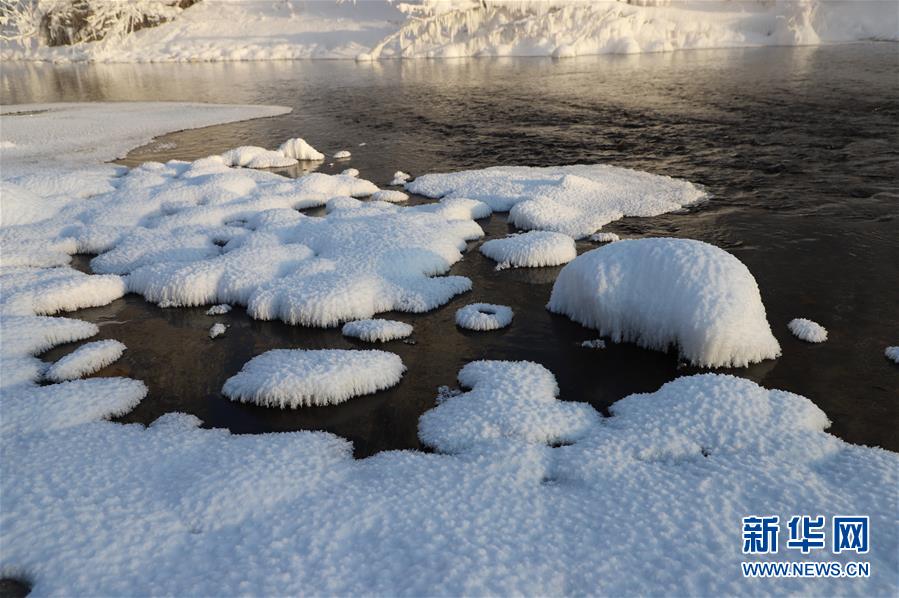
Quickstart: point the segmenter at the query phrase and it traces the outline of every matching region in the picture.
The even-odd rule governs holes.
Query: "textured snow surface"
[[[222,315],[228,313],[232,310],[232,306],[225,304],[221,304],[219,305],[215,305],[211,307],[206,311],[206,315],[212,315],[210,316],[218,315]]]
[[[593,339],[587,340],[582,342],[580,346],[585,348],[598,349],[603,349],[607,346],[603,339]]]
[[[104,340],[84,344],[71,353],[61,358],[49,367],[44,377],[47,381],[58,382],[77,379],[93,373],[117,361],[126,349],[124,344],[115,340]]]
[[[405,338],[411,335],[413,331],[413,326],[403,322],[393,320],[379,319],[369,319],[350,322],[343,325],[342,332],[344,336],[359,338],[361,340],[369,342],[384,342],[397,339]]]
[[[351,152],[347,150],[341,150],[337,152],[332,156],[336,159],[346,159],[351,157]]]
[[[314,405],[330,405],[342,403],[351,398],[389,388],[399,383],[405,369],[400,357],[392,353],[374,350],[272,350],[255,357],[245,364],[239,373],[227,380],[222,390],[223,394],[235,401],[249,402],[268,407],[295,408]]]
[[[797,318],[792,320],[788,323],[788,327],[793,334],[800,339],[812,343],[821,343],[827,341],[827,330],[819,324],[813,321],[803,318]]]
[[[598,232],[590,235],[589,240],[596,242],[602,243],[606,243],[613,242],[620,240],[620,236],[618,234],[609,232]]]
[[[319,58],[355,58],[360,61],[402,57],[543,56],[566,58],[589,54],[659,52],[701,48],[816,44],[899,37],[899,22],[893,2],[834,0],[627,0],[411,0],[390,2],[375,0],[351,2],[332,0],[204,0],[182,12],[175,20],[116,40],[53,48],[4,43],[1,58],[57,61],[143,62],[174,61],[182,62],[272,60]]]
[[[242,167],[262,169],[267,168],[274,168],[291,166],[298,163],[297,159],[287,156],[280,151],[276,150],[268,150],[264,148],[253,146],[243,146],[226,151],[220,156],[226,166]]]
[[[807,399],[730,376],[706,375],[681,378],[653,393],[630,396],[611,406],[612,417],[603,418],[588,405],[558,400],[556,380],[547,369],[532,363],[474,362],[462,369],[458,379],[467,392],[442,392],[440,403],[420,419],[420,437],[440,452],[390,451],[356,462],[347,441],[319,431],[239,436],[202,428],[193,416],[170,413],[148,427],[91,421],[56,430],[30,429],[0,434],[4,459],[4,501],[0,565],[6,574],[29,579],[36,594],[97,595],[149,594],[372,595],[656,595],[813,594],[894,595],[897,590],[897,454],[848,444],[824,432],[828,418]],[[741,575],[740,517],[762,511],[785,519],[810,509],[825,516],[850,513],[870,514],[876,546],[864,559],[871,562],[871,578],[760,580],[749,587]],[[798,550],[782,550],[775,559],[808,562]],[[826,554],[828,560],[851,562],[858,556]],[[29,401],[31,413],[47,413],[41,404]],[[640,550],[623,550],[638,541]]]
[[[484,255],[498,262],[498,267],[533,267],[554,266],[568,263],[577,256],[574,240],[565,234],[542,231],[532,231],[526,233],[511,235],[505,238],[488,240],[480,246],[480,250]]]
[[[399,203],[407,201],[409,198],[408,194],[395,190],[381,190],[373,193],[370,199],[374,201],[382,201],[390,203]]]
[[[403,185],[411,179],[411,175],[402,171],[396,171],[393,176],[393,178],[389,184],[392,185]]]
[[[555,231],[577,238],[588,236],[610,222],[629,216],[654,216],[677,210],[706,199],[706,193],[691,183],[667,177],[606,165],[577,165],[558,167],[498,167],[445,174],[429,174],[421,176],[405,186],[408,191],[430,197],[463,197],[482,201],[495,211],[509,211],[509,221],[520,228]]]
[[[507,306],[484,303],[475,303],[463,307],[457,310],[455,316],[456,323],[459,327],[476,331],[487,331],[500,329],[510,325],[515,313]]]
[[[890,346],[885,349],[884,353],[886,357],[895,363],[899,364],[899,346]]]
[[[297,160],[323,160],[325,156],[301,138],[293,138],[287,140],[279,146],[278,151],[288,158],[293,158]]]
[[[677,345],[681,357],[696,365],[707,367],[728,366],[740,367],[780,355],[780,348],[770,329],[757,284],[749,270],[734,256],[716,247],[699,241],[683,239],[657,238],[619,241],[582,254],[563,268],[554,285],[548,307],[550,311],[566,315],[580,324],[595,329],[615,342],[634,342],[646,348],[661,350]]]
[[[210,328],[208,335],[210,339],[214,339],[218,337],[223,335],[227,330],[227,326],[222,323],[214,323]]]

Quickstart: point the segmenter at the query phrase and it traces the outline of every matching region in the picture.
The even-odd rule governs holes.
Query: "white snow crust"
[[[886,357],[895,363],[899,364],[899,346],[890,346],[885,349],[884,354]]]
[[[214,323],[210,328],[208,335],[210,339],[214,339],[218,337],[223,335],[227,330],[227,326],[222,323]]]
[[[367,342],[383,342],[410,337],[413,331],[413,326],[403,322],[393,320],[379,319],[368,319],[366,320],[358,320],[346,323],[342,328],[342,335],[350,337],[354,337]]]
[[[347,159],[351,157],[351,152],[347,150],[341,150],[337,152],[332,156],[336,159]]]
[[[457,310],[455,316],[456,325],[462,328],[477,331],[487,331],[500,329],[510,325],[515,313],[507,306],[484,303],[475,303],[463,307]]]
[[[677,210],[704,200],[708,194],[691,183],[667,177],[606,165],[576,165],[559,167],[497,167],[446,174],[426,174],[405,185],[408,191],[430,197],[462,197],[483,201],[494,211],[509,211],[509,221],[519,228],[555,231],[577,238],[588,236],[607,224],[627,216],[654,216]]]
[[[409,198],[408,194],[395,190],[381,190],[372,194],[370,199],[374,201],[382,201],[390,203],[399,203],[407,201]]]
[[[222,315],[228,313],[232,310],[232,306],[227,304],[219,304],[211,307],[206,311],[206,315],[210,315],[213,316],[218,315]]]
[[[505,238],[488,240],[480,246],[481,253],[497,262],[500,267],[535,267],[554,266],[568,263],[577,256],[574,240],[570,237],[564,234],[545,231],[531,231],[526,233],[511,235]]]
[[[263,406],[295,409],[304,406],[339,404],[357,396],[373,393],[397,385],[406,369],[398,355],[388,352],[373,350],[272,350],[255,357],[245,364],[240,372],[226,381],[221,393],[235,401],[250,402]]]
[[[756,282],[749,270],[734,256],[714,246],[695,240],[662,238],[617,241],[583,254],[564,267],[554,285],[548,307],[550,311],[566,315],[580,324],[595,329],[615,342],[633,342],[650,349],[664,350],[676,344],[681,357],[694,364],[705,367],[731,366],[738,367],[780,356],[780,348],[770,329]]]
[[[596,242],[603,243],[607,243],[614,242],[620,240],[620,236],[618,234],[609,232],[598,232],[590,235],[589,240]]]
[[[282,153],[285,157],[292,158],[296,160],[324,160],[325,156],[313,147],[302,138],[292,138],[287,140],[279,146],[278,151]]]
[[[823,326],[813,321],[803,318],[797,318],[792,320],[788,324],[789,330],[798,338],[807,342],[814,343],[821,343],[826,341],[828,336],[827,331]]]
[[[93,373],[117,361],[126,349],[124,344],[115,340],[104,340],[84,344],[71,353],[61,358],[50,366],[45,373],[44,379],[54,382],[59,382],[77,379]]]

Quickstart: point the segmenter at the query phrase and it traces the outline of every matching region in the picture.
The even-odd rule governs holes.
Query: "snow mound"
[[[895,363],[899,364],[899,346],[890,346],[885,349],[884,354],[886,357]]]
[[[611,222],[627,216],[655,216],[680,209],[703,200],[708,196],[703,190],[688,182],[662,176],[606,165],[577,165],[558,167],[498,167],[445,174],[429,174],[421,176],[405,186],[408,191],[430,197],[462,197],[475,199],[488,204],[493,211],[509,211],[509,222],[520,228],[560,232],[575,238],[585,237]]]
[[[359,320],[346,323],[342,329],[342,335],[350,337],[354,337],[367,342],[382,342],[409,337],[413,331],[413,326],[403,322],[391,320],[379,319],[369,319],[367,320]]]
[[[407,201],[410,197],[408,195],[400,191],[394,190],[380,190],[371,195],[370,199],[373,201],[382,201],[390,203],[399,203]]]
[[[278,151],[284,156],[288,158],[292,158],[298,161],[315,160],[324,160],[325,156],[301,138],[292,138],[287,140],[279,146]]]
[[[788,324],[789,330],[799,339],[812,343],[821,343],[827,341],[827,330],[819,324],[810,320],[802,318],[797,318],[792,320]]]
[[[51,365],[44,376],[47,381],[58,382],[77,379],[93,373],[117,361],[122,355],[126,348],[124,344],[115,340],[104,340],[84,344],[73,352],[63,357]]]
[[[232,310],[232,306],[227,304],[218,304],[220,305],[215,305],[209,308],[205,313],[210,316],[221,315],[228,313]]]
[[[254,403],[263,406],[295,409],[304,406],[339,404],[357,396],[373,393],[393,386],[399,383],[405,369],[400,357],[392,353],[374,350],[272,350],[255,357],[245,364],[240,372],[226,381],[221,393],[235,401]]]
[[[332,156],[336,159],[347,159],[351,157],[351,152],[347,150],[341,150],[337,152]]]
[[[224,334],[227,330],[227,326],[221,323],[213,324],[208,333],[209,339],[214,339]]]
[[[474,303],[461,308],[455,313],[455,321],[458,326],[465,329],[477,331],[488,331],[500,329],[510,325],[515,313],[507,306],[484,303]]]
[[[411,175],[402,171],[396,171],[393,176],[393,178],[389,184],[389,185],[394,186],[404,185],[408,181],[411,179]]]
[[[354,168],[347,168],[341,172],[342,175],[346,175],[350,176],[357,177],[359,176],[360,172],[358,169]]]
[[[0,268],[0,313],[8,315],[51,315],[60,312],[105,305],[123,296],[126,289],[125,282],[121,277],[113,275],[88,275],[68,267],[40,269],[34,268],[10,268]]]
[[[258,169],[285,167],[297,164],[298,160],[295,158],[287,156],[280,151],[268,150],[264,148],[252,146],[242,146],[227,151],[221,155],[226,166],[235,167],[244,167]]]
[[[532,231],[527,233],[512,235],[502,239],[495,239],[487,241],[481,245],[480,250],[482,254],[498,262],[500,266],[525,267],[534,267],[555,266],[567,263],[574,259],[577,255],[574,240],[565,234],[543,231]]]
[[[589,240],[600,243],[608,243],[618,241],[620,240],[620,236],[618,234],[609,232],[598,232],[590,235]]]
[[[696,365],[707,367],[729,366],[738,367],[780,356],[780,348],[770,329],[756,281],[748,270],[737,258],[712,245],[688,239],[655,238],[619,241],[583,254],[563,268],[553,288],[548,308],[619,342],[633,342],[650,349],[663,350],[677,344],[681,357]]]
[[[607,346],[603,339],[592,339],[581,342],[580,346],[584,348],[597,349],[603,349]]]

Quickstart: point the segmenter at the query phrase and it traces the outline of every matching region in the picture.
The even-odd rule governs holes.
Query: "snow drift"
[[[751,273],[737,258],[714,246],[698,241],[684,239],[654,238],[618,241],[581,255],[563,268],[553,288],[548,307],[550,311],[562,314],[619,342],[633,342],[650,349],[665,350],[672,345],[677,345],[681,357],[696,365],[707,367],[731,366],[738,367],[780,356],[780,348],[770,329],[757,284]]]

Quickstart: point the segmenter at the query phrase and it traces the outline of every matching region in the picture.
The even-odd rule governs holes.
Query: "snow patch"
[[[402,171],[396,171],[393,176],[393,178],[389,184],[389,185],[394,186],[404,185],[408,181],[411,179],[411,175]]]
[[[600,243],[608,243],[618,241],[620,240],[620,236],[618,234],[609,232],[598,232],[590,235],[589,240]]]
[[[390,203],[398,203],[405,202],[409,199],[408,195],[400,191],[394,190],[381,190],[372,194],[370,198],[373,201],[382,201]]]
[[[895,363],[899,364],[899,346],[890,346],[885,349],[884,354],[886,357]]]
[[[602,349],[606,348],[606,342],[602,339],[593,339],[589,340],[586,340],[580,343],[580,346],[584,348],[597,349]]]
[[[455,320],[457,326],[465,329],[477,331],[488,331],[500,329],[510,325],[515,313],[507,306],[484,303],[475,303],[463,307],[456,311]]]
[[[800,339],[812,343],[821,343],[826,341],[828,336],[827,331],[823,326],[813,321],[802,318],[797,318],[792,320],[788,323],[788,327],[793,334]]]
[[[351,157],[351,152],[347,150],[341,150],[337,152],[332,156],[336,159],[347,159]]]
[[[51,365],[45,374],[44,379],[54,382],[59,382],[77,379],[93,373],[117,361],[127,348],[124,344],[115,340],[104,340],[84,344],[71,353],[63,357]]]
[[[227,326],[222,323],[214,323],[211,327],[208,333],[209,339],[214,339],[224,334],[227,330]]]
[[[511,235],[505,238],[489,240],[482,244],[480,248],[481,253],[502,265],[517,267],[534,267],[555,266],[567,263],[574,259],[577,255],[574,240],[565,234],[543,231],[532,231],[526,233]]]
[[[350,337],[354,337],[367,342],[382,342],[409,337],[413,331],[413,326],[403,322],[391,320],[379,319],[369,319],[367,320],[358,320],[346,323],[342,329],[342,335]]]
[[[313,161],[324,160],[325,156],[301,138],[291,138],[282,143],[277,150],[287,158],[292,158],[298,161]]]
[[[215,305],[209,308],[205,313],[211,316],[222,315],[228,313],[232,310],[232,306],[227,304],[218,304],[220,305]]]

